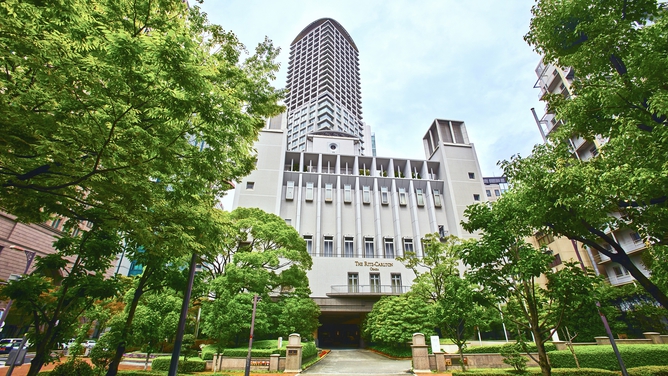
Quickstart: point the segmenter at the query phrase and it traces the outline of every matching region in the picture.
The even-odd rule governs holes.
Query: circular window
[[[338,146],[339,145],[335,143],[331,143],[329,146],[332,151],[333,151],[337,150]]]

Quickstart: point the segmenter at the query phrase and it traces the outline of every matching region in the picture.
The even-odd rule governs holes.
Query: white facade
[[[409,289],[415,275],[394,258],[410,251],[422,257],[421,239],[429,232],[471,238],[460,226],[466,206],[479,201],[486,201],[484,185],[474,147],[469,141],[463,122],[438,119],[433,122],[424,137],[426,159],[412,159],[364,156],[352,152],[359,141],[356,137],[336,132],[317,132],[311,135],[308,151],[298,152],[286,150],[285,131],[278,129],[264,129],[256,146],[258,157],[257,169],[240,182],[235,193],[234,206],[255,207],[280,215],[306,239],[309,252],[313,258],[313,268],[308,274],[313,298],[319,305],[324,316],[329,317],[331,323],[358,322],[380,296],[404,293]]]

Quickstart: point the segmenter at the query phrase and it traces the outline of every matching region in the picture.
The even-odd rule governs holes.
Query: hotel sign
[[[386,267],[393,267],[393,263],[389,262],[381,262],[375,261],[377,262],[361,261],[355,261],[355,266],[362,267],[369,267],[371,271],[379,271],[379,268]]]

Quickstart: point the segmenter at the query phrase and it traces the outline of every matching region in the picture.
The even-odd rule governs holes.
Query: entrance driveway
[[[355,349],[337,349],[332,351],[324,358],[301,374],[312,376],[336,375],[341,376],[365,375],[386,376],[405,376],[410,375],[411,360],[392,360],[367,350]]]

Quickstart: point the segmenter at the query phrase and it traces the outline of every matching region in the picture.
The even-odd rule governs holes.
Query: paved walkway
[[[367,350],[350,349],[352,350],[333,350],[325,357],[307,370],[301,373],[302,375],[315,376],[333,375],[344,376],[372,375],[377,376],[402,376],[413,375],[410,371],[411,365],[411,360],[392,360]]]

